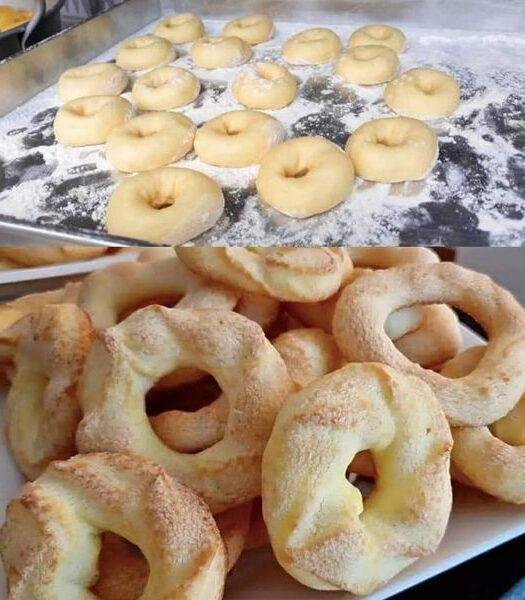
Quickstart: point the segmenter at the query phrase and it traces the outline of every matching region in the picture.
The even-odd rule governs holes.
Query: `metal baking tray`
[[[0,241],[4,233],[29,241],[39,238],[39,243],[62,241],[103,244],[133,244],[137,241],[112,238],[104,232],[105,209],[109,196],[123,175],[111,170],[100,147],[69,149],[56,145],[51,127],[58,102],[53,84],[65,68],[94,60],[112,60],[118,43],[137,32],[150,32],[161,15],[188,9],[204,17],[209,33],[219,32],[225,20],[242,13],[265,12],[276,20],[276,38],[255,48],[254,59],[280,60],[280,45],[293,32],[314,25],[327,25],[340,34],[344,43],[355,27],[382,20],[403,27],[410,45],[401,57],[402,69],[423,65],[444,69],[460,80],[463,102],[454,117],[431,122],[440,137],[440,160],[426,181],[392,185],[372,184],[358,180],[350,199],[328,213],[304,220],[288,218],[260,203],[253,187],[258,168],[220,169],[203,164],[192,154],[178,164],[209,173],[224,189],[227,210],[218,224],[193,243],[216,245],[383,245],[508,246],[525,244],[525,131],[524,127],[525,107],[525,41],[520,31],[523,21],[519,1],[493,2],[416,2],[400,1],[345,2],[341,0],[307,1],[292,0],[239,2],[130,0],[122,5],[0,65],[0,106],[11,110],[0,122]],[[322,135],[342,146],[355,127],[368,120],[392,114],[381,101],[382,86],[362,87],[341,84],[332,74],[330,66],[292,68],[300,83],[299,99],[286,109],[270,112],[284,123],[289,135]],[[230,94],[229,83],[236,72],[235,68],[208,72],[193,68],[186,46],[175,64],[193,69],[203,82],[203,92],[193,104],[181,110],[199,125],[226,110],[241,108]]]

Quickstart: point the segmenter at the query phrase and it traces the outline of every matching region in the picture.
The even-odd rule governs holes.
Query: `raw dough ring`
[[[264,14],[256,14],[233,20],[226,24],[223,30],[223,35],[237,37],[243,40],[250,45],[256,45],[267,41],[273,36],[274,26],[272,20]]]
[[[124,71],[118,66],[112,63],[95,63],[69,69],[62,74],[58,83],[58,91],[60,99],[64,102],[68,102],[81,97],[94,96],[100,95],[105,96],[113,95],[118,96],[126,89],[129,81],[128,77]]]
[[[288,573],[305,585],[318,590],[346,590],[356,594],[369,594],[419,558],[435,551],[445,532],[452,502],[449,466],[452,441],[449,428],[438,402],[426,384],[415,377],[406,376],[380,364],[351,364],[322,378],[288,399],[278,416],[263,458],[262,485],[263,513],[276,559]],[[358,490],[346,478],[347,468],[357,452],[371,450],[378,470],[378,481],[373,494],[364,500]]]
[[[370,181],[389,183],[418,180],[425,178],[433,168],[437,161],[439,149],[437,136],[433,130],[424,123],[415,119],[404,117],[394,117],[377,119],[365,123],[357,128],[347,141],[346,150],[352,161],[357,176]]]
[[[129,173],[146,171],[165,166],[182,158],[192,150],[196,129],[194,123],[183,114],[171,112],[153,112],[143,114],[130,120],[122,126],[113,131],[107,140],[106,151],[106,157],[112,166],[121,171]]]
[[[263,158],[271,148],[282,141],[285,136],[285,129],[278,120],[264,113],[247,110],[225,112],[205,123],[196,133],[194,144],[196,154],[205,163],[223,167],[245,167],[260,163]]]
[[[35,483],[26,484],[18,497],[10,502],[7,511],[7,520],[0,533],[0,547],[7,574],[10,597],[29,598],[89,598],[89,586],[96,582],[102,533],[109,530],[138,546],[149,563],[150,575],[142,598],[191,598],[195,600],[218,600],[222,597],[226,571],[225,549],[215,522],[207,507],[197,495],[170,477],[162,468],[138,456],[108,453],[78,456],[65,462],[54,462]]]
[[[204,25],[199,17],[190,13],[182,13],[173,15],[162,20],[155,30],[155,35],[166,39],[175,44],[182,44],[194,41],[202,36],[204,32]]]
[[[260,495],[260,461],[277,413],[293,387],[285,365],[258,325],[235,313],[221,310],[183,310],[152,306],[134,313],[120,324],[99,334],[85,365],[80,396],[84,417],[77,431],[77,446],[82,453],[99,450],[137,454],[153,459],[181,482],[198,492],[216,513],[244,503]],[[226,395],[230,411],[224,436],[218,443],[198,454],[183,454],[171,450],[154,434],[145,411],[145,394],[159,380],[180,367],[194,367],[213,375]]]
[[[195,41],[191,49],[191,53],[194,64],[199,67],[210,70],[238,66],[248,61],[252,55],[251,47],[241,39],[237,37],[213,36],[203,37]]]
[[[460,89],[456,80],[444,72],[428,68],[414,68],[393,79],[386,87],[384,93],[384,101],[393,111],[401,115],[422,119],[429,119],[449,116],[456,111],[460,102]]]
[[[352,48],[342,54],[335,64],[335,72],[343,81],[356,84],[365,85],[375,85],[389,81],[394,77],[398,70],[399,66],[399,59],[396,53],[391,49],[385,46],[379,45],[365,45]]]
[[[245,291],[272,297],[282,301],[312,302],[326,299],[338,290],[343,280],[353,268],[345,250],[340,248],[227,248],[196,247],[192,248],[177,248],[177,255],[192,270],[207,278]]]
[[[19,324],[20,332],[14,359],[14,374],[6,405],[6,426],[7,440],[17,465],[27,478],[34,479],[54,460],[68,458],[76,452],[74,439],[77,426],[81,418],[77,394],[77,386],[87,354],[94,340],[94,331],[87,315],[74,304],[46,305],[39,313],[25,317]]]
[[[107,209],[106,222],[108,232],[113,235],[139,239],[159,244],[184,244],[214,226],[220,218],[224,210],[224,197],[220,188],[213,180],[201,172],[188,169],[170,167],[146,172],[124,180],[117,188],[111,198]]]
[[[191,103],[198,97],[201,87],[200,80],[184,68],[165,66],[153,70],[138,78],[133,85],[132,94],[138,109],[162,111],[180,107]]]
[[[272,149],[263,160],[256,182],[258,192],[261,200],[286,215],[297,218],[305,218],[328,211],[347,199],[353,189],[354,179],[354,169],[349,157],[330,141],[320,137],[299,137],[286,141]]]
[[[345,288],[337,304],[333,322],[334,336],[346,359],[351,362],[377,361],[407,373],[418,376],[429,384],[440,401],[452,425],[480,426],[492,423],[506,414],[517,404],[525,387],[525,373],[520,366],[525,359],[525,311],[510,293],[498,286],[488,277],[448,262],[429,265],[409,265],[372,273]],[[383,324],[390,313],[407,305],[449,303],[469,314],[483,327],[489,338],[486,354],[470,375],[453,380],[415,364],[402,355],[385,334]]]
[[[258,62],[250,69],[240,72],[233,81],[232,92],[236,100],[248,108],[273,110],[283,108],[293,102],[297,94],[297,81],[287,68],[279,64],[267,62]]]
[[[161,66],[165,65],[175,60],[177,54],[172,44],[164,38],[153,35],[146,35],[133,38],[123,43],[118,50],[116,61],[117,65],[123,69],[129,71],[139,71]]]
[[[353,32],[349,39],[348,44],[350,48],[367,45],[382,45],[390,48],[398,53],[403,52],[406,46],[406,37],[400,29],[387,25],[375,24],[362,27]]]
[[[459,480],[466,483],[507,502],[525,504],[525,393],[511,412],[488,427],[459,427],[452,430],[454,445],[452,453],[452,462],[454,467],[459,470],[460,475]],[[471,348],[445,364],[440,373],[446,377],[456,378],[465,376],[475,368],[485,353],[485,346]]]
[[[283,44],[282,51],[282,55],[285,61],[293,65],[307,65],[320,64],[332,61],[341,52],[341,43],[339,38],[332,30],[325,28],[311,28],[298,33],[292,36]]]
[[[130,102],[118,96],[92,96],[78,98],[67,103],[60,107],[56,114],[54,121],[54,131],[56,140],[65,146],[78,147],[96,145],[105,143],[112,132],[123,125],[131,118],[133,110]]]

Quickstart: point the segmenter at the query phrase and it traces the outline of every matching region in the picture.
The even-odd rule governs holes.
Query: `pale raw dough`
[[[374,85],[390,81],[395,75],[399,67],[399,60],[396,52],[386,46],[376,45],[365,45],[352,48],[342,54],[335,64],[335,72],[345,82],[363,85]]]
[[[332,30],[325,28],[314,28],[305,30],[290,37],[284,44],[282,48],[282,53],[284,60],[290,64],[297,65],[308,65],[325,63],[334,60],[341,51],[341,43],[339,38]]]
[[[218,36],[212,37],[202,37],[193,43],[191,51],[193,61],[196,66],[210,70],[238,66],[248,61],[252,55],[251,47],[243,40],[237,37]]]
[[[126,89],[129,80],[125,72],[118,65],[111,63],[95,63],[69,69],[62,74],[58,83],[58,92],[60,98],[64,103],[81,97],[103,95],[113,95],[118,96]]]
[[[349,48],[360,46],[373,44],[386,46],[398,53],[403,52],[406,46],[406,37],[400,29],[388,25],[378,24],[374,24],[362,27],[353,32],[349,39],[348,44]]]
[[[273,110],[282,108],[292,103],[297,94],[297,80],[286,67],[275,63],[265,62],[260,62],[240,72],[233,81],[232,92],[236,100],[245,106],[254,109]]]
[[[133,38],[123,43],[118,50],[116,61],[118,66],[128,71],[139,71],[165,65],[175,60],[177,54],[173,46],[168,40],[154,35],[146,35]]]
[[[190,13],[182,13],[173,15],[162,20],[155,30],[155,35],[166,39],[174,44],[182,44],[194,41],[202,36],[204,32],[204,26],[200,18]]]
[[[344,201],[351,193],[354,181],[354,170],[349,157],[330,141],[320,137],[300,137],[285,142],[272,149],[263,160],[256,182],[260,199],[286,215],[298,218],[304,218],[327,211]]]
[[[186,105],[192,102],[198,97],[201,87],[199,79],[186,69],[170,66],[165,66],[153,70],[140,77],[135,81],[132,91],[133,98],[138,108],[144,110],[168,110]]]
[[[274,26],[272,20],[265,15],[257,14],[236,19],[226,24],[223,30],[224,36],[232,36],[241,38],[247,43],[251,45],[256,45],[269,40],[273,36]]]

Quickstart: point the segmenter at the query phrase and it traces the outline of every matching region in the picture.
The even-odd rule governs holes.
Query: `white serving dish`
[[[498,502],[464,490],[456,499],[446,535],[437,552],[415,563],[378,592],[369,596],[367,600],[383,600],[412,587],[480,554],[525,533],[525,507]],[[328,600],[338,598],[352,598],[346,593],[322,592],[311,590],[296,582],[283,571],[274,559],[270,547],[245,552],[227,580],[225,600]],[[16,495],[23,481],[9,453],[5,440],[2,436],[0,442],[0,513],[3,519],[5,507],[10,498]],[[464,349],[479,344],[481,338],[463,326]],[[4,573],[0,570],[0,600],[6,599]],[[2,422],[4,403],[2,398],[0,402],[0,422]]]

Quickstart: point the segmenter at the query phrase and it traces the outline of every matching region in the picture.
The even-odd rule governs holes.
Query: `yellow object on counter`
[[[11,6],[0,5],[0,30],[1,32],[9,30],[29,21],[33,15],[32,11],[22,10],[17,9]]]

